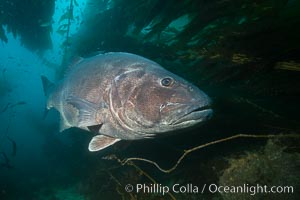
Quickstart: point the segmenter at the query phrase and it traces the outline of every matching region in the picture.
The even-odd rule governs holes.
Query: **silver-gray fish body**
[[[106,53],[82,60],[73,66],[65,78],[53,89],[48,98],[47,108],[55,107],[60,113],[61,117],[61,130],[72,127],[76,127],[98,133],[90,142],[89,147],[89,151],[97,151],[107,147],[120,140],[132,140],[148,138],[167,132],[188,127],[206,120],[211,117],[210,100],[208,96],[195,86],[172,73],[166,70],[156,63],[143,57],[127,53]]]

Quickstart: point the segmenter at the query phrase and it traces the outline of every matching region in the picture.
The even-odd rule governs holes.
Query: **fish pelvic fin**
[[[93,152],[102,150],[112,145],[121,140],[122,139],[116,138],[115,138],[103,135],[97,135],[93,137],[89,144],[89,148],[88,146],[89,151]]]

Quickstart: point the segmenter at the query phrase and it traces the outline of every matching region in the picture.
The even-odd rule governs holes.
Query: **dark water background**
[[[124,165],[112,159],[114,155],[121,159],[131,157],[147,158],[156,162],[164,168],[172,167],[185,150],[208,142],[238,134],[299,134],[300,66],[300,0],[256,1],[204,1],[190,0],[178,1],[92,0],[84,1],[40,0],[0,0],[0,139],[0,199],[16,199],[20,200],[43,199],[52,200],[105,199],[298,199],[300,182],[299,137],[272,140],[248,138],[237,139],[210,146],[189,154],[172,173],[163,173],[150,164],[138,161]],[[100,152],[90,153],[87,148],[92,134],[73,128],[59,134],[59,114],[52,109],[44,119],[45,101],[40,75],[45,75],[54,82],[62,78],[69,63],[78,56],[86,57],[109,51],[129,52],[144,56],[157,62],[167,69],[192,82],[208,94],[213,99],[214,117],[204,125],[167,137],[153,140],[135,141],[124,141]],[[293,194],[228,195],[206,192],[202,194],[179,194],[165,195],[137,193],[128,194],[124,190],[125,185],[141,183],[154,184],[153,180],[162,185],[172,186],[176,183],[183,185],[190,183],[199,186],[210,183],[238,185],[244,183],[274,185],[291,185],[296,188]]]

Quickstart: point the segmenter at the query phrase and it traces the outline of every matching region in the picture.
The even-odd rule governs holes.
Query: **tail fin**
[[[51,90],[53,89],[54,85],[53,83],[49,81],[47,77],[43,76],[41,76],[41,78],[43,86],[44,94],[48,97],[50,93]]]

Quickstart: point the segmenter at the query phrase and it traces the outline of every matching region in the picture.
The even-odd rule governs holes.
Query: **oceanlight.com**
[[[259,185],[261,184],[254,185],[244,184],[240,186],[225,186],[214,184],[205,184],[201,186],[196,185],[188,183],[190,184],[175,184],[171,186],[168,186],[160,184],[135,184],[137,185],[127,184],[125,187],[125,191],[129,193],[133,192],[136,193],[140,193],[159,194],[164,195],[168,193],[194,194],[203,194],[204,192],[215,193],[245,193],[253,196],[253,195],[261,193],[269,194],[283,193],[290,194],[294,193],[294,186],[275,186]]]
[[[292,193],[295,191],[294,190],[293,186],[275,186],[259,185],[261,184],[254,185],[244,184],[241,186],[222,186],[214,184],[210,184],[208,188],[208,191],[211,193],[217,193],[215,192],[222,193],[246,193],[252,195],[254,195],[260,193],[269,193],[273,194],[280,193]]]

